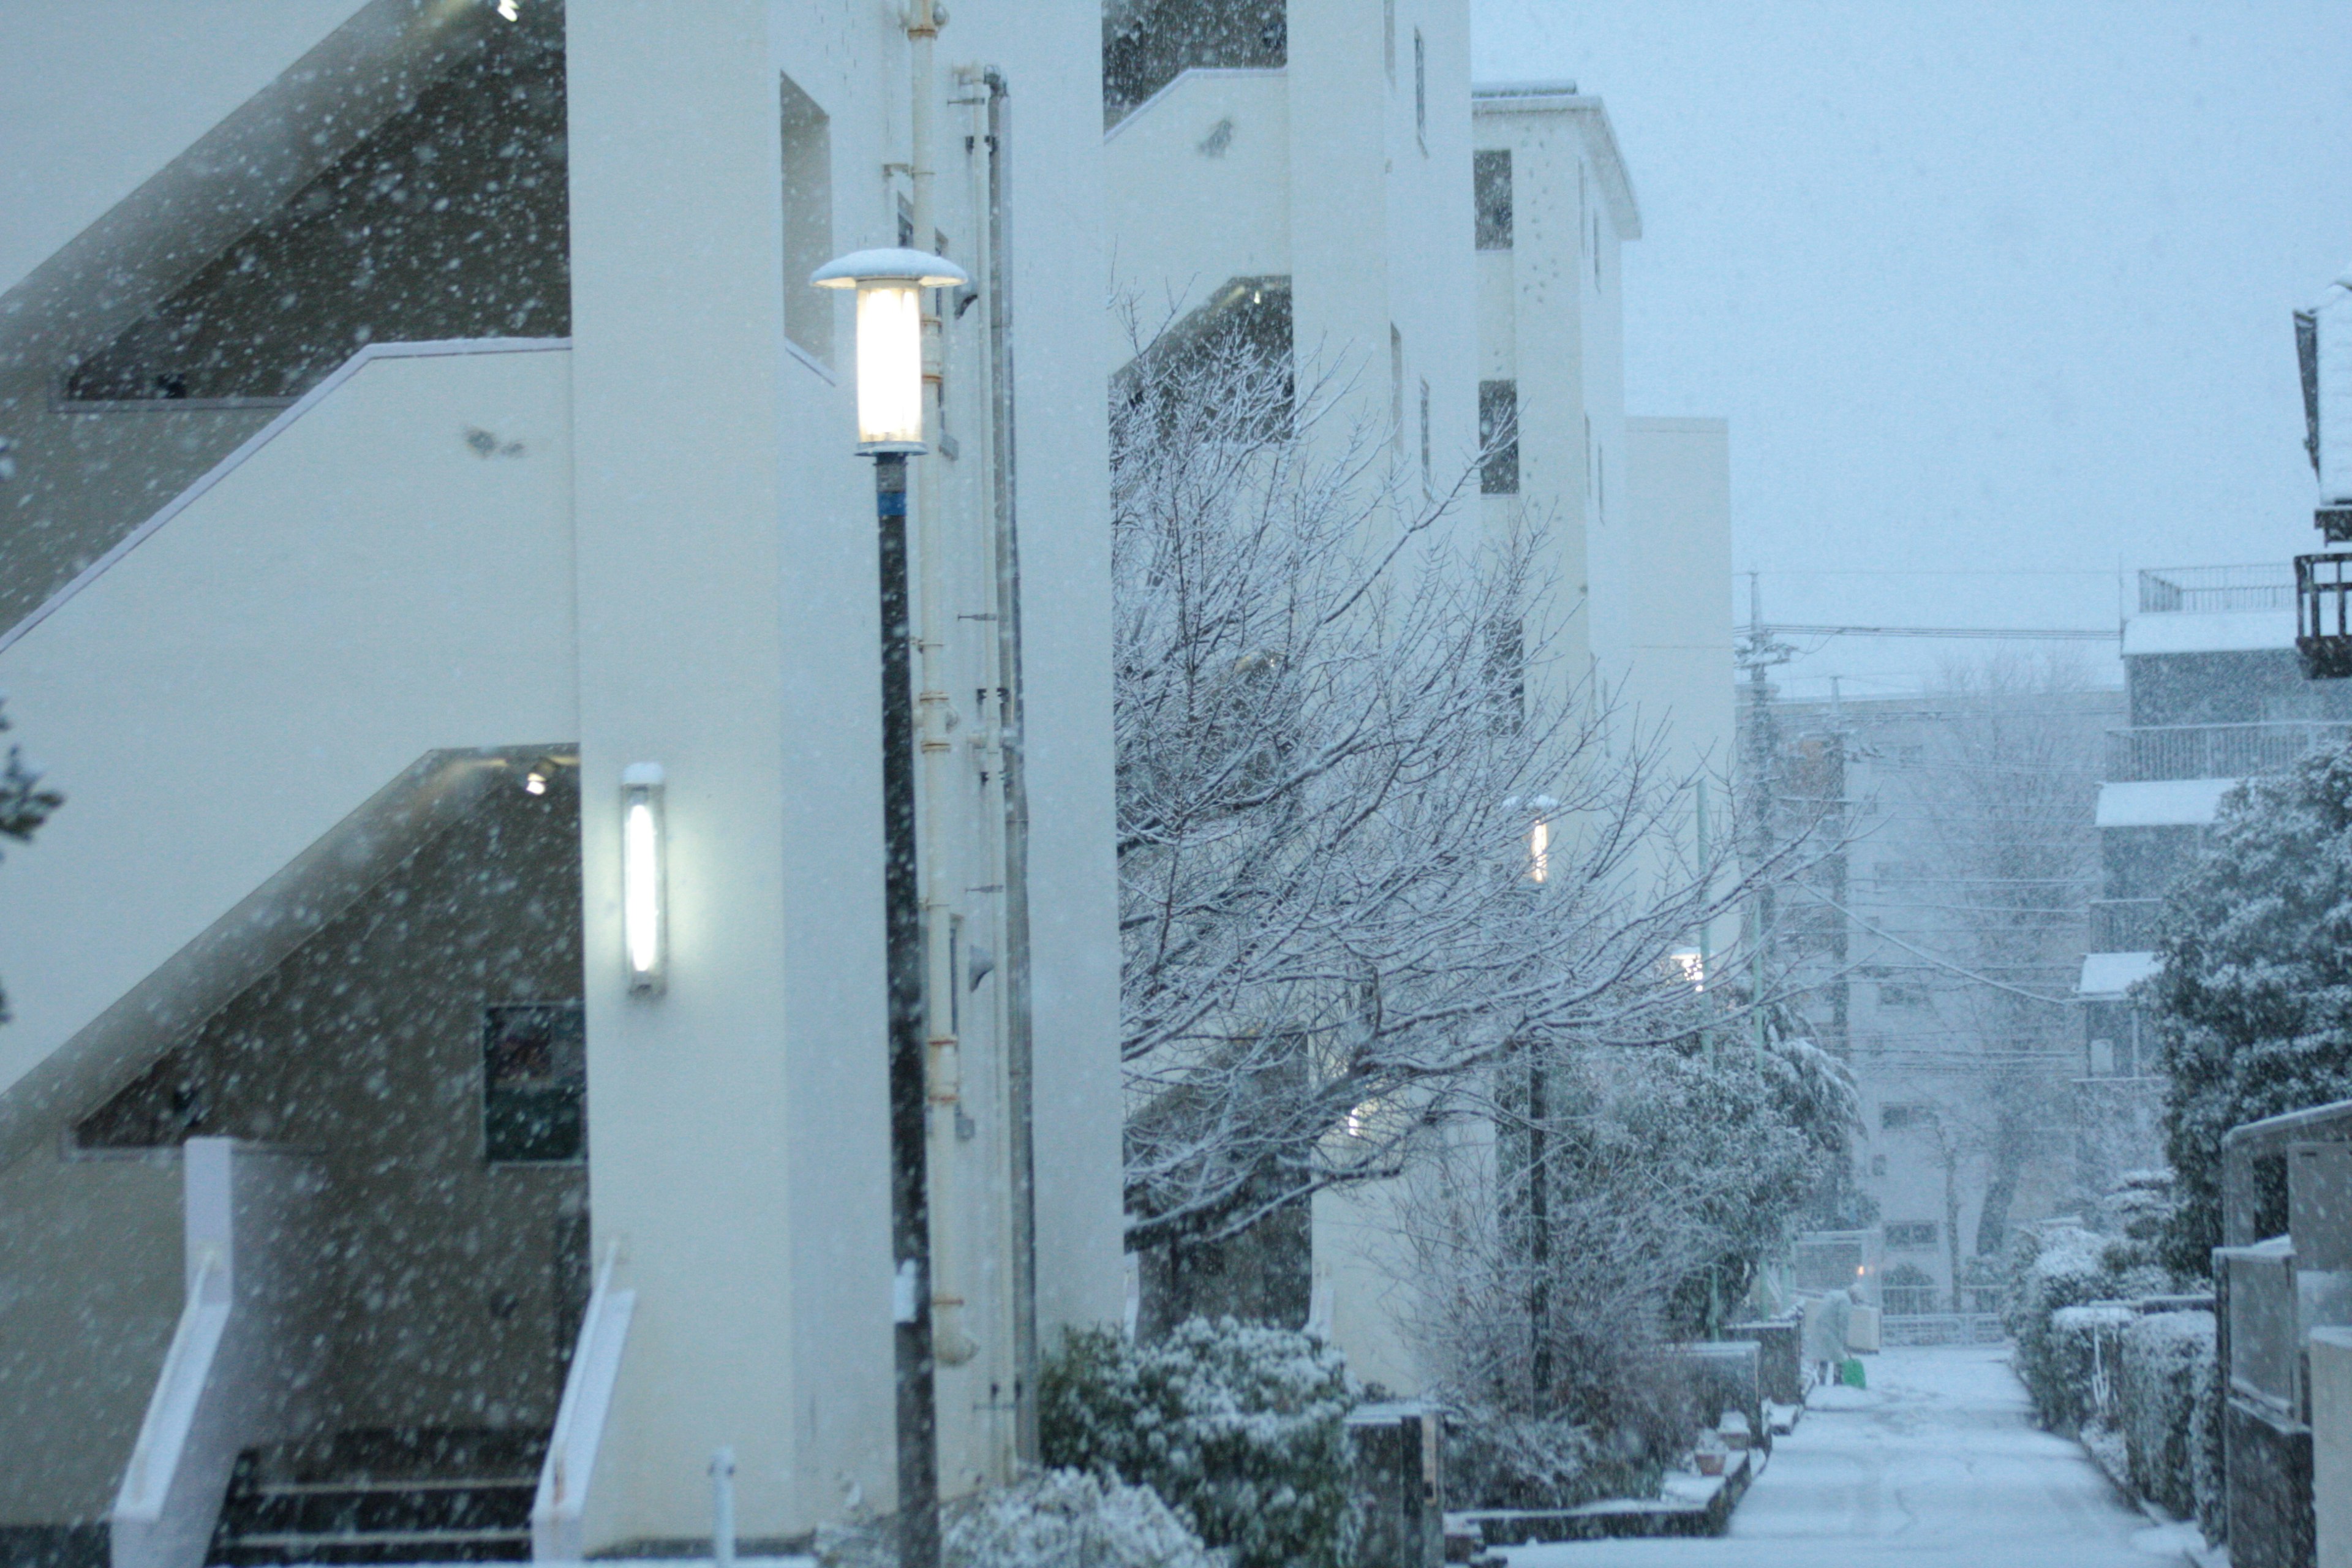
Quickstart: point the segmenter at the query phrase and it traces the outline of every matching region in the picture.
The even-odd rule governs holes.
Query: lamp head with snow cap
[[[857,450],[862,454],[919,454],[928,450],[923,432],[921,289],[960,287],[970,282],[966,270],[942,257],[907,247],[883,247],[849,253],[817,269],[808,279],[813,287],[856,289],[856,339]]]

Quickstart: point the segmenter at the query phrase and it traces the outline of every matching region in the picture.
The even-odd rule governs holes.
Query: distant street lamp
[[[936,255],[898,247],[854,252],[816,269],[812,286],[857,289],[856,361],[858,452],[875,457],[879,542],[886,937],[888,1015],[888,1092],[891,1154],[898,1490],[903,1556],[910,1565],[938,1562],[937,1444],[927,1158],[926,970],[916,835],[916,731],[910,663],[911,623],[907,532],[907,457],[925,452],[921,289],[963,286],[969,279],[962,268]]]

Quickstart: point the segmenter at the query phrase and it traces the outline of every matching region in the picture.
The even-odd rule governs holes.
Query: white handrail
[[[321,380],[16,623],[0,631],[0,653],[9,647],[269,443],[368,364],[380,360],[473,354],[569,350],[570,338],[536,339],[475,339],[373,342],[363,346]]]
[[[207,1247],[190,1279],[186,1300],[145,1415],[113,1511],[114,1519],[152,1522],[160,1521],[171,1481],[177,1473],[215,1354],[229,1321],[232,1305],[229,1274],[218,1249]]]
[[[532,1557],[535,1562],[579,1562],[583,1554],[584,1508],[593,1480],[593,1468],[616,1382],[635,1299],[634,1289],[614,1289],[612,1280],[619,1247],[609,1247],[582,1322],[531,1510]]]

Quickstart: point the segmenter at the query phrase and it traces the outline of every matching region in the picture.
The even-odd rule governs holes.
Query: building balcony
[[[2158,899],[2094,900],[2089,906],[2089,940],[2091,951],[2098,952],[2133,952],[2151,951],[2156,947],[2156,932],[2164,900]]]
[[[2295,582],[2291,571],[2283,564],[2253,564],[2143,569],[2138,574],[2138,611],[2143,614],[2182,613],[2202,614],[2286,609],[2295,604]]]
[[[2230,724],[2137,727],[2109,731],[2105,780],[2116,783],[2244,777],[2285,769],[2311,751],[2342,744],[2352,732],[2352,722],[2291,721]]]

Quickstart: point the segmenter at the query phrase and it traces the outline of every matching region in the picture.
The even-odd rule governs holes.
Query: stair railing
[[[612,1402],[635,1300],[635,1290],[612,1285],[619,1247],[609,1247],[582,1322],[531,1510],[532,1558],[540,1562],[580,1562],[583,1555],[585,1507],[593,1480],[593,1467]]]
[[[291,1434],[314,1369],[316,1291],[303,1244],[314,1234],[306,1221],[317,1175],[292,1152],[217,1138],[191,1138],[182,1149],[186,1290],[184,1304],[109,1519],[112,1568],[201,1568],[240,1451]]]

